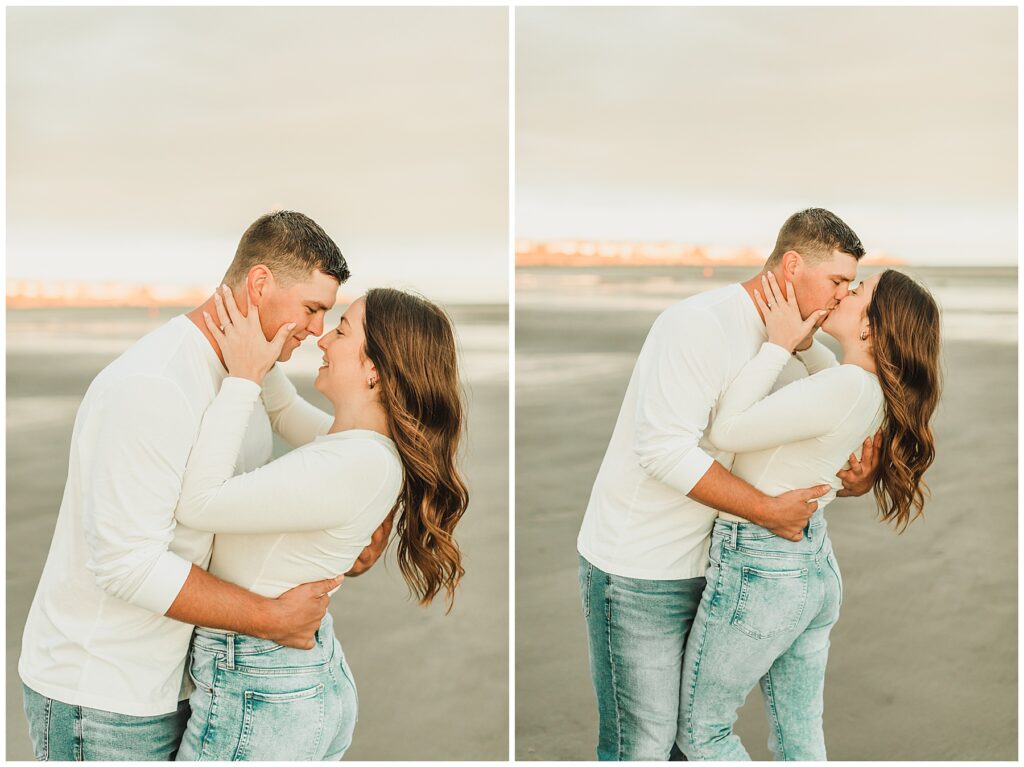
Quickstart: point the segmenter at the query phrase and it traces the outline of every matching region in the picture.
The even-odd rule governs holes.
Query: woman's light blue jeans
[[[662,761],[682,756],[672,747],[677,729],[681,664],[687,634],[697,609],[704,586],[704,578],[673,580],[643,580],[608,574],[581,557],[579,573],[582,604],[588,627],[590,666],[597,699],[599,722],[597,757],[601,760],[647,760]]]
[[[718,520],[713,529],[707,583],[689,638],[683,665],[678,744],[690,760],[750,760],[733,728],[737,713],[753,686],[760,682],[769,721],[769,750],[780,760],[824,760],[826,756],[822,724],[824,680],[831,628],[838,619],[842,592],[841,578],[827,533],[823,512],[814,514],[800,542],[787,541],[756,525]]]
[[[329,611],[316,634],[316,646],[309,650],[292,649],[264,639],[197,628],[193,638],[189,667],[196,688],[190,699],[192,712],[176,760],[257,761],[322,761],[339,759],[350,745],[357,716],[357,691],[339,642],[335,637]]]

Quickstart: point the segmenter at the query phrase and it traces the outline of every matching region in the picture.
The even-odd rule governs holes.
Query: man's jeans
[[[178,761],[327,761],[340,759],[350,745],[357,717],[357,693],[340,644],[334,636],[332,619],[329,611],[316,633],[316,645],[310,650],[291,649],[267,640],[244,635],[196,629],[191,648],[190,671],[196,688],[191,697],[192,714],[177,757]]]
[[[174,760],[189,716],[189,701],[180,702],[175,712],[151,717],[136,717],[65,703],[48,698],[23,685],[25,710],[35,758],[42,761],[163,761]]]
[[[824,681],[830,631],[838,618],[841,600],[841,578],[827,533],[823,512],[815,513],[800,542],[787,541],[756,525],[718,520],[714,526],[706,587],[692,631],[684,662],[678,744],[691,760],[737,761],[751,759],[732,729],[739,709],[754,685],[760,682],[769,721],[769,748],[778,760],[826,760],[822,723]]]
[[[681,665],[687,634],[697,609],[705,581],[702,577],[679,580],[642,580],[607,574],[580,556],[579,580],[583,607],[588,626],[591,671],[598,703],[599,725],[598,760],[669,760],[677,730]]]

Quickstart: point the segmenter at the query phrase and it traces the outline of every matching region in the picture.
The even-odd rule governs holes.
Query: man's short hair
[[[859,260],[865,253],[864,248],[859,238],[853,230],[835,214],[823,208],[809,208],[798,212],[789,217],[780,229],[775,246],[766,263],[766,268],[772,268],[778,265],[786,251],[797,251],[805,261],[813,263],[830,260],[835,250],[848,254]]]
[[[317,223],[303,214],[291,211],[279,211],[259,217],[243,234],[232,262],[224,278],[224,283],[237,285],[244,281],[250,269],[259,264],[266,266],[278,281],[287,284],[307,279],[315,269],[343,283],[349,278],[350,272],[345,259],[338,247]]]

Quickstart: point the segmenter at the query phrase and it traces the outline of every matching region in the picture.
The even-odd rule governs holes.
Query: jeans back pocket
[[[773,571],[743,566],[739,598],[731,622],[735,628],[755,639],[766,639],[794,629],[803,613],[807,598],[809,577],[807,568]]]
[[[274,692],[247,690],[243,693],[244,707],[241,731],[235,761],[308,761],[318,758],[325,713],[325,686],[321,683],[309,688],[296,691]]]

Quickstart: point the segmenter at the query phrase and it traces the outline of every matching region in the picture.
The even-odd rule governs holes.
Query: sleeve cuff
[[[275,364],[266,375],[263,380],[262,388],[263,398],[268,411],[273,412],[282,409],[290,404],[297,396],[297,390],[282,369],[280,364]]]
[[[169,551],[164,551],[142,584],[129,601],[154,613],[164,615],[173,603],[190,574],[192,563]]]
[[[795,353],[811,374],[813,373],[835,365],[835,357],[829,348],[822,343],[815,339],[809,348]]]
[[[707,472],[714,461],[712,457],[699,448],[695,447],[686,453],[676,466],[666,477],[664,481],[684,494],[689,494],[693,488]]]
[[[768,355],[769,360],[778,362],[785,366],[793,354],[779,345],[772,342],[767,341],[762,344],[762,354]]]
[[[244,401],[250,401],[254,402],[260,395],[262,390],[260,385],[248,379],[233,376],[229,376],[222,381],[220,392],[225,393]]]

